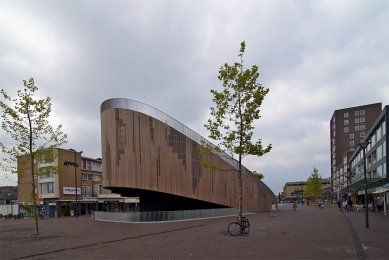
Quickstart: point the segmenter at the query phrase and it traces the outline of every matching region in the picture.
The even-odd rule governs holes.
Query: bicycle
[[[247,217],[243,216],[237,216],[237,217],[236,221],[232,222],[228,225],[228,233],[233,236],[236,236],[242,234],[248,234],[250,230],[250,225],[249,220]]]

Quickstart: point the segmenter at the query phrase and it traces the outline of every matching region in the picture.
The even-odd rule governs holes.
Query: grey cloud
[[[2,1],[0,5],[0,87],[12,93],[22,86],[22,80],[33,75],[40,89],[40,95],[52,97],[55,122],[61,123],[69,135],[69,142],[66,147],[84,151],[85,156],[100,157],[100,105],[105,99],[120,97],[138,100],[161,110],[206,137],[207,133],[203,127],[212,104],[209,90],[222,88],[217,78],[218,70],[222,64],[236,62],[240,42],[246,40],[247,46],[245,58],[246,66],[259,65],[261,73],[260,82],[271,90],[262,107],[262,117],[256,125],[255,135],[263,140],[264,144],[272,143],[275,150],[261,158],[247,158],[246,163],[249,169],[258,170],[265,175],[265,182],[278,194],[286,181],[306,179],[315,165],[326,176],[329,170],[329,150],[328,123],[334,109],[378,102],[389,103],[389,63],[387,58],[389,54],[387,25],[389,10],[384,2],[346,1],[334,3],[330,1],[246,1],[242,3],[238,1],[71,1]],[[39,43],[20,37],[34,31]],[[17,23],[8,18],[10,14],[19,16]]]

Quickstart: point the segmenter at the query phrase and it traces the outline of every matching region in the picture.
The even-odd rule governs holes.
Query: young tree
[[[259,75],[258,66],[254,65],[249,69],[244,70],[243,61],[243,56],[246,45],[244,41],[241,44],[239,55],[240,60],[231,66],[226,63],[220,68],[218,79],[222,82],[223,90],[219,92],[213,89],[211,90],[215,107],[211,107],[211,117],[204,126],[210,131],[209,138],[217,141],[216,150],[229,152],[233,156],[237,154],[238,158],[239,186],[240,190],[239,195],[239,215],[242,216],[243,183],[242,172],[242,160],[245,156],[250,155],[261,156],[269,152],[272,148],[271,144],[263,148],[261,139],[256,140],[253,144],[253,123],[260,118],[260,107],[269,89],[265,88],[257,82]]]
[[[314,167],[313,171],[312,171],[307,183],[305,187],[305,191],[304,193],[308,196],[315,198],[320,197],[322,190],[321,175],[320,177],[319,170]]]
[[[0,106],[3,111],[1,127],[5,132],[14,141],[14,145],[9,147],[0,141],[0,149],[4,157],[0,164],[1,168],[5,171],[15,173],[25,172],[27,170],[31,172],[31,194],[32,212],[35,222],[35,233],[39,235],[37,195],[36,193],[37,187],[33,177],[39,174],[36,170],[36,163],[43,155],[48,163],[53,162],[55,158],[54,148],[60,146],[66,142],[67,135],[62,132],[60,124],[57,128],[52,127],[48,120],[51,110],[51,99],[48,97],[44,99],[36,99],[35,95],[38,89],[34,82],[33,77],[27,81],[24,80],[24,88],[17,91],[17,98],[12,98],[1,88],[1,95]],[[19,161],[19,165],[15,164],[20,157],[24,159]]]

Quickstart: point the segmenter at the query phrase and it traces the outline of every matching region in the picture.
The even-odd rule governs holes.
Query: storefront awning
[[[389,188],[389,186],[387,187],[388,183],[382,186],[381,186],[380,181],[381,183],[383,179],[381,178],[377,179],[369,178],[367,179],[368,189],[369,189],[368,193],[371,194],[371,189],[378,189],[377,186],[384,188]],[[347,190],[350,192],[360,192],[361,194],[365,192],[364,191],[365,184],[363,179],[359,180],[359,181],[352,184],[348,186]]]
[[[389,191],[389,187],[385,188],[386,187],[381,187],[377,188],[373,193],[372,191],[372,194],[376,194],[388,192]]]

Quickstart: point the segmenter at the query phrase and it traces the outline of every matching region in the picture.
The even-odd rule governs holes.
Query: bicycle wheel
[[[241,224],[243,224],[242,232],[246,234],[248,234],[250,230],[250,225],[248,221],[245,221]]]
[[[237,222],[231,222],[228,226],[228,230],[229,234],[233,236],[237,236],[237,235],[241,234],[241,227],[239,223]]]

